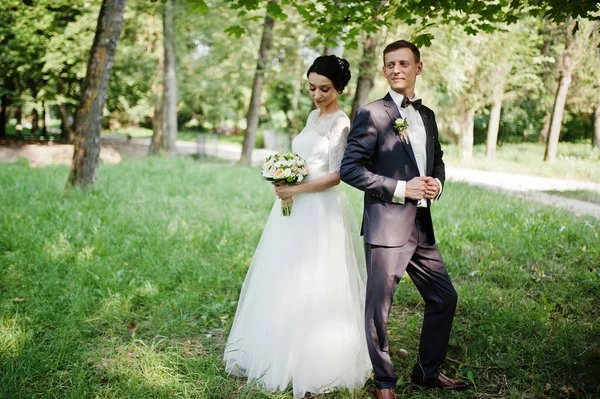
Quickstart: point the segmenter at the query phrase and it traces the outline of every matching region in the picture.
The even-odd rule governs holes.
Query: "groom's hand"
[[[433,179],[433,183],[437,184],[432,177],[415,177],[406,183],[405,198],[415,200],[419,200],[425,198],[428,193],[428,187]]]
[[[430,178],[430,179],[427,183],[426,192],[424,198],[428,199],[432,199],[437,198],[440,192],[441,187],[437,180],[434,178]]]

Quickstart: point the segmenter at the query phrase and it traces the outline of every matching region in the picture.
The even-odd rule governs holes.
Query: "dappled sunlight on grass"
[[[25,164],[0,165],[0,182],[7,211],[0,215],[0,397],[230,398],[291,399],[291,391],[269,395],[224,372],[222,355],[243,280],[274,200],[273,188],[261,179],[259,170],[183,159],[152,158],[101,166],[97,187],[89,191],[63,191],[68,168],[29,169]],[[401,279],[389,324],[392,356],[400,378],[399,391],[410,391],[410,398],[499,397],[543,397],[546,382],[552,381],[549,397],[558,397],[560,386],[573,387],[582,398],[594,397],[599,391],[600,356],[598,351],[600,280],[598,264],[600,257],[600,222],[592,218],[577,218],[564,211],[463,184],[447,183],[442,199],[433,206],[437,241],[460,297],[448,356],[461,364],[446,362],[443,369],[451,376],[470,378],[478,387],[465,395],[420,389],[407,382],[417,351],[423,311],[421,296],[408,278]],[[373,386],[370,380],[365,388],[351,392],[337,391],[318,398],[371,398]],[[359,219],[362,212],[363,194],[343,184]]]
[[[24,346],[32,337],[26,326],[27,322],[26,317],[16,313],[11,317],[0,317],[0,359],[3,357],[10,358],[14,358],[18,356]],[[13,302],[21,302],[23,298],[14,298]],[[0,360],[0,365],[2,364],[2,360]]]
[[[165,345],[162,339],[158,339],[148,345],[143,341],[137,340],[125,345],[120,345],[115,348],[111,348],[110,352],[107,357],[101,357],[94,363],[94,367],[104,373],[110,374],[114,376],[135,380],[142,380],[144,384],[154,388],[159,388],[178,385],[182,383],[175,370],[171,367],[172,363],[169,358],[177,355],[171,350],[165,350],[160,347]]]

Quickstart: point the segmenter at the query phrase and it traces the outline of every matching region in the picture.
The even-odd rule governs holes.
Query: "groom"
[[[364,238],[368,277],[366,295],[365,324],[368,349],[373,366],[377,398],[394,399],[397,380],[390,357],[386,327],[394,293],[405,270],[426,302],[417,363],[413,367],[411,381],[421,386],[460,390],[469,387],[466,382],[449,378],[440,373],[440,366],[447,352],[450,331],[456,308],[457,295],[435,242],[430,208],[432,201],[440,196],[445,178],[445,170],[435,117],[432,110],[422,105],[414,94],[416,79],[423,69],[418,48],[408,41],[400,40],[387,45],[383,53],[383,73],[391,89],[385,97],[359,109],[354,118],[340,172],[343,181],[365,192],[362,234]]]

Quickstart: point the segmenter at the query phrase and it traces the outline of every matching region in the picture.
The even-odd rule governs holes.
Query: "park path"
[[[589,202],[546,193],[545,191],[559,191],[582,190],[591,191],[600,193],[600,184],[573,180],[569,180],[528,175],[514,174],[459,168],[446,167],[446,172],[448,181],[464,182],[492,189],[501,190],[510,194],[546,205],[564,208],[579,216],[588,215],[600,219],[600,205]]]
[[[513,174],[460,168],[446,167],[447,180],[455,182],[462,182],[497,190],[546,205],[563,208],[570,211],[579,216],[586,215],[600,219],[600,204],[544,193],[548,191],[586,190],[600,193],[600,184],[578,181],[517,174]],[[226,143],[218,143],[214,140],[210,142],[192,143],[178,142],[177,147],[179,154],[197,154],[235,161],[240,157],[241,149],[239,145]],[[260,166],[264,161],[265,157],[276,152],[262,149],[255,149],[252,154],[252,166]]]
[[[497,190],[546,205],[563,208],[577,215],[586,215],[600,219],[600,205],[593,203],[546,193],[548,191],[586,190],[600,193],[600,184],[588,182],[560,179],[459,168],[446,167],[447,181],[462,182]],[[29,158],[31,166],[43,166],[56,163],[70,164],[73,152],[72,145],[33,146],[0,147],[0,160],[15,161],[21,158]],[[218,142],[215,135],[203,135],[198,142],[177,141],[177,150],[180,155],[195,155],[218,158],[235,162],[240,158],[241,146],[237,144]],[[133,138],[129,140],[122,136],[110,135],[102,135],[101,161],[105,163],[119,162],[124,157],[137,157],[147,155],[150,138]],[[251,162],[253,166],[260,166],[266,157],[276,151],[262,149],[254,149]]]

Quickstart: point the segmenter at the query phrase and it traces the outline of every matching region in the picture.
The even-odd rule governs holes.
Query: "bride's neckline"
[[[322,118],[326,118],[332,115],[334,115],[340,112],[342,112],[344,111],[340,108],[339,108],[335,110],[335,111],[322,114],[321,111],[322,110],[316,109],[317,113],[317,117],[316,119]]]

